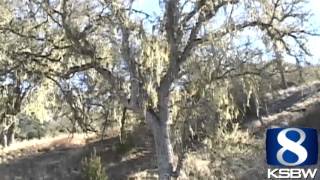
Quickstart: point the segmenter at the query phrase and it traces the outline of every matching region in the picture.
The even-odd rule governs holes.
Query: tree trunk
[[[7,142],[8,146],[12,144],[13,142],[14,144],[15,136],[15,123],[14,121],[8,129],[7,133],[8,143]]]
[[[283,66],[283,58],[281,52],[280,53],[281,49],[280,48],[281,46],[277,41],[275,45],[274,43],[273,50],[274,48],[277,64],[277,69],[278,69],[280,73],[281,83],[281,87],[282,89],[286,89],[288,87],[287,84],[285,76],[285,70]]]
[[[171,142],[170,137],[170,131],[168,123],[168,119],[161,119],[156,115],[153,113],[147,110],[146,115],[146,119],[148,123],[151,128],[154,138],[156,153],[158,167],[159,177],[160,180],[167,180],[171,179],[171,177],[173,170],[172,161],[173,163],[173,151]]]
[[[280,72],[281,80],[281,87],[282,89],[286,89],[288,87],[286,79],[284,70],[283,63],[281,59],[276,60],[278,61],[277,64],[278,64],[278,68]]]
[[[126,136],[125,131],[126,115],[127,108],[125,107],[124,106],[122,113],[120,128],[120,143],[124,143],[125,137]]]
[[[16,123],[16,119],[15,115],[11,115],[13,116],[9,117],[10,119],[10,121],[9,121],[11,124],[8,129],[7,134],[8,142],[8,146],[12,144],[13,142],[14,144],[15,136]]]
[[[303,73],[303,69],[301,65],[300,66],[300,62],[297,62],[297,66],[299,73],[299,78],[298,82],[301,83],[305,82],[304,81]]]
[[[8,143],[9,142],[8,144],[10,145],[14,143],[15,141],[15,135],[14,131],[10,134],[9,139]]]
[[[1,135],[2,135],[1,139],[2,137],[2,143],[3,147],[7,147],[8,145],[7,136],[7,132],[5,131],[3,131]]]

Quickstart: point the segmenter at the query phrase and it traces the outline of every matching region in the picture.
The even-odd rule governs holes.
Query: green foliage
[[[57,87],[48,79],[44,79],[41,83],[37,89],[30,96],[27,103],[25,105],[23,109],[23,110],[27,115],[32,116],[37,119],[38,119],[40,123],[42,123],[46,121],[52,120],[52,112],[50,108],[51,107],[55,106],[56,100],[54,94],[57,90]]]
[[[161,38],[157,38],[153,37],[149,39],[145,39],[142,49],[141,58],[139,58],[141,62],[140,63],[144,66],[139,69],[143,74],[143,75],[147,77],[146,82],[143,88],[146,90],[150,97],[150,99],[147,104],[153,107],[156,107],[159,100],[158,99],[156,89],[160,84],[160,81],[164,73],[167,69],[168,63],[169,62],[168,57],[168,46]]]
[[[91,158],[84,158],[84,160],[82,162],[82,174],[84,179],[87,180],[107,180],[108,178],[106,174],[106,171],[102,164],[101,159],[96,153],[96,152],[95,148],[93,152],[90,157]]]
[[[45,136],[48,135],[48,131],[47,130],[49,126],[49,123],[47,122],[43,122],[41,123],[38,119],[33,116],[29,116],[25,114],[21,113],[18,117],[19,120],[18,125],[18,131],[17,129],[18,136],[21,140],[26,139],[40,138]]]

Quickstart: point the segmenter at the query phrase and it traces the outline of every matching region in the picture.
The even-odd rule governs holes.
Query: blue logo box
[[[297,166],[310,165],[317,164],[318,154],[318,141],[317,130],[312,128],[273,128],[267,130],[266,135],[266,154],[267,164],[271,165],[280,166],[288,166],[292,167]]]

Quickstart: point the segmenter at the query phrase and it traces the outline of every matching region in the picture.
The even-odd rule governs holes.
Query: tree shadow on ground
[[[154,167],[153,151],[147,144],[134,147],[134,152],[122,155],[117,152],[114,147],[119,141],[119,137],[113,137],[89,143],[83,147],[61,148],[57,147],[51,151],[38,150],[38,153],[14,159],[5,164],[0,164],[0,180],[59,180],[63,179],[74,180],[81,180],[81,162],[84,157],[89,157],[94,148],[99,156],[101,156],[101,159],[106,168],[109,179],[116,180],[128,179],[129,176],[137,172],[146,170]]]

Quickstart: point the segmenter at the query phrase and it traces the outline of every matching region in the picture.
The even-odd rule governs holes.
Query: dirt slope
[[[152,137],[148,134],[144,134],[147,129],[138,129],[134,134],[134,142],[138,142],[128,154],[120,154],[115,148],[116,144],[119,143],[119,138],[113,135],[110,135],[102,141],[94,136],[89,136],[75,135],[73,138],[68,135],[63,135],[53,138],[48,138],[18,143],[8,148],[0,150],[0,180],[81,180],[80,170],[81,168],[81,161],[84,157],[89,156],[94,147],[98,155],[100,155],[106,168],[108,177],[112,180],[133,179],[156,179],[152,176],[142,178],[142,176],[146,176],[147,172],[155,173],[155,160],[153,154]],[[287,125],[314,127],[320,129],[320,82],[316,82],[308,85],[288,89],[269,96],[271,110],[269,115],[262,118],[264,124],[262,125],[257,119],[246,126],[256,131],[263,132],[265,128],[272,126],[289,126]],[[254,179],[260,172],[253,170],[243,176],[246,179]],[[261,156],[261,162],[264,162],[264,156]]]
[[[258,119],[248,123],[244,126],[254,132],[264,132],[263,129],[274,126],[289,126],[308,127],[312,127],[316,128],[320,130],[320,123],[319,119],[320,115],[320,82],[317,81],[312,83],[305,85],[297,87],[293,87],[285,90],[282,90],[274,94],[268,94],[267,98],[269,102],[269,114],[265,115],[259,121]],[[262,119],[263,125],[261,122]]]
[[[81,180],[81,176],[80,172],[81,166],[81,161],[84,157],[89,156],[94,147],[98,155],[100,155],[104,165],[105,165],[109,179],[119,180],[124,179],[134,179],[135,173],[146,170],[151,167],[154,161],[150,151],[150,144],[146,143],[142,145],[137,145],[130,153],[130,155],[120,154],[114,148],[119,141],[117,137],[110,137],[102,141],[98,138],[70,137],[67,135],[57,138],[48,138],[41,140],[34,140],[34,142],[28,146],[8,149],[2,149],[0,157],[1,155],[2,164],[0,164],[0,180],[60,180],[64,179],[69,180]]]

